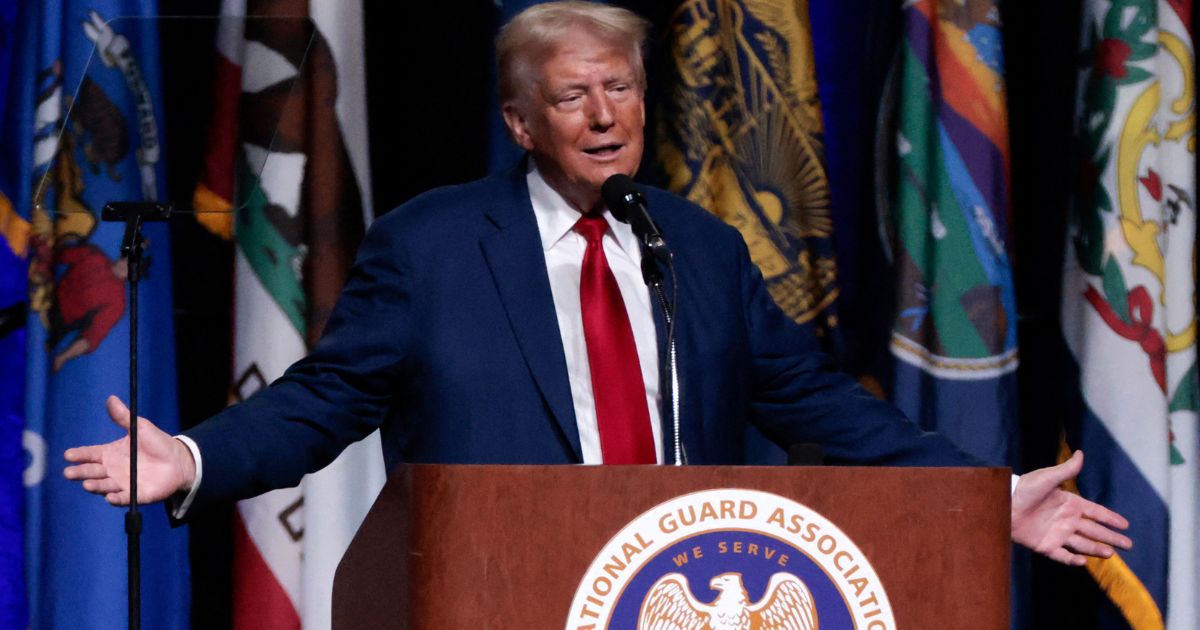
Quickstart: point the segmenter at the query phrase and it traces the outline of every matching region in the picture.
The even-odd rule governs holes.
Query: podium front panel
[[[1009,625],[1009,475],[1007,469],[949,468],[572,466],[468,466],[410,465],[396,470],[339,566],[334,595],[334,628],[635,628],[637,617],[651,615],[658,595],[642,594],[654,580],[657,594],[672,593],[687,614],[708,615],[716,604],[733,605],[733,599],[713,600],[741,588],[748,613],[776,601],[768,595],[792,589],[819,603],[820,629],[843,627],[869,630],[953,628],[1002,629]],[[706,533],[672,542],[669,537],[688,528]],[[839,610],[835,585],[848,612]],[[670,589],[672,580],[688,587]]]

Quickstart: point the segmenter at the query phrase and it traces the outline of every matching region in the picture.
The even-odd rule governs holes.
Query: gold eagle
[[[719,592],[717,596],[710,604],[701,603],[692,595],[687,578],[680,573],[670,573],[660,578],[649,590],[639,613],[637,630],[818,630],[818,618],[814,600],[807,586],[796,576],[785,573],[776,573],[771,577],[762,599],[754,603],[750,602],[739,573],[725,573],[712,578],[709,587]]]

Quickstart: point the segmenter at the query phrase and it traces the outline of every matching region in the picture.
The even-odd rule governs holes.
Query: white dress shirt
[[[531,159],[526,178],[543,248],[565,358],[583,459],[585,464],[601,464],[602,456],[580,301],[580,281],[586,239],[572,229],[582,215],[545,181]],[[602,240],[605,256],[618,284],[632,328],[646,394],[657,463],[663,462],[662,430],[659,405],[660,392],[657,336],[649,291],[641,275],[641,253],[637,238],[629,225],[619,222],[606,210],[603,215],[610,228]]]

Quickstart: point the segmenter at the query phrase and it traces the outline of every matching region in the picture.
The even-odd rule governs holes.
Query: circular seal
[[[595,558],[576,589],[565,628],[569,630],[620,628],[797,628],[805,630],[894,630],[893,612],[881,581],[861,550],[836,526],[816,511],[782,496],[754,490],[727,488],[701,491],[673,498],[641,514],[614,536]]]

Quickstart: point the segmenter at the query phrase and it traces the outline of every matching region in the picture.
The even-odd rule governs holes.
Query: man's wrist
[[[176,449],[182,452],[179,458],[180,460],[182,483],[177,491],[186,493],[193,489],[196,484],[196,462],[191,449],[182,439],[175,438]]]
[[[182,473],[185,478],[184,483],[169,501],[171,517],[177,520],[184,519],[196,495],[199,485],[203,483],[203,460],[197,444],[187,436],[179,435],[174,437],[188,452],[188,456],[183,460],[186,464],[180,464],[184,469]]]

